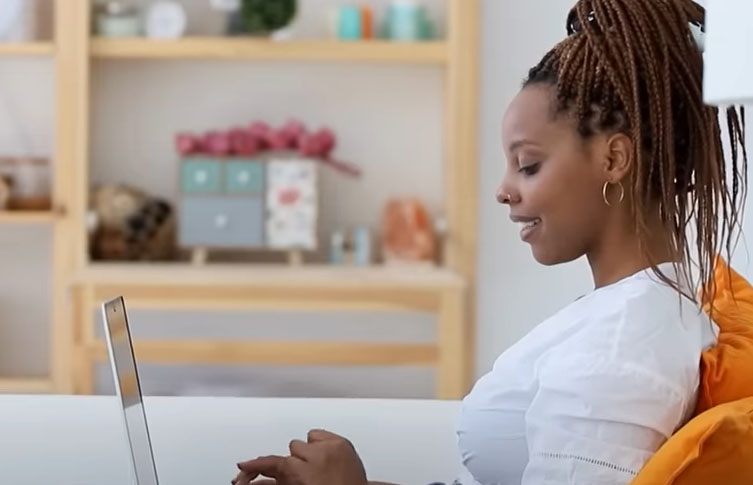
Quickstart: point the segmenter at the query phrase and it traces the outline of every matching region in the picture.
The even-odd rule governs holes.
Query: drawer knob
[[[215,216],[215,226],[220,229],[227,227],[229,220],[228,216],[224,214],[219,214]]]
[[[199,171],[195,172],[194,178],[197,184],[205,184],[208,180],[208,173],[204,170]]]

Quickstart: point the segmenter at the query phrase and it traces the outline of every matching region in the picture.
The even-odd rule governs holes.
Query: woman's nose
[[[511,199],[510,194],[506,192],[502,185],[501,184],[497,191],[496,198],[497,202],[501,204],[509,204]]]
[[[509,205],[514,203],[514,202],[518,201],[519,197],[514,189],[510,188],[508,184],[507,185],[504,179],[497,190],[496,198],[499,204],[504,204]]]

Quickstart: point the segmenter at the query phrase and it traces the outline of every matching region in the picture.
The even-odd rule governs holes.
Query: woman
[[[464,484],[625,484],[631,481],[654,452],[691,417],[696,400],[701,352],[716,342],[714,323],[699,309],[692,282],[707,281],[721,245],[730,252],[748,174],[741,122],[743,114],[731,109],[726,114],[731,145],[729,165],[725,161],[717,110],[702,104],[702,58],[694,33],[703,24],[704,10],[690,0],[579,0],[568,18],[568,37],[543,57],[505,114],[502,135],[507,164],[497,200],[510,207],[512,221],[521,223],[521,238],[530,245],[536,261],[550,266],[587,256],[596,288],[537,327],[497,360],[492,371],[481,379],[464,401],[458,425],[459,446],[469,475]],[[242,464],[238,483],[245,484],[258,473],[277,478],[279,484],[365,484],[367,479],[354,448],[343,438],[316,430],[306,442],[291,442],[291,458],[267,457]],[[697,279],[691,277],[691,260],[696,266]]]

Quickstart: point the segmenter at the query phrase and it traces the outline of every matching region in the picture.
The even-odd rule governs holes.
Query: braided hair
[[[703,30],[706,10],[691,0],[579,0],[568,16],[567,25],[568,37],[548,52],[530,72],[524,85],[549,84],[556,88],[555,111],[573,116],[580,134],[586,138],[598,132],[621,132],[631,137],[635,150],[634,168],[629,175],[630,207],[643,252],[655,273],[664,281],[679,290],[677,284],[661,273],[648,249],[650,211],[658,210],[663,226],[668,230],[667,248],[675,260],[678,272],[691,282],[690,260],[697,264],[704,302],[717,293],[711,277],[722,245],[729,259],[739,230],[747,186],[747,154],[745,144],[744,108],[729,107],[726,112],[731,164],[726,164],[718,109],[704,105],[702,93],[703,58],[690,26]],[[694,235],[688,236],[688,225]]]

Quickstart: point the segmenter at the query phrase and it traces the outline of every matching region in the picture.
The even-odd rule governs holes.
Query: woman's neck
[[[673,257],[669,249],[668,240],[669,236],[658,217],[648,223],[652,237],[644,246],[647,251],[643,250],[639,237],[631,224],[619,224],[620,229],[607,227],[598,245],[588,252],[587,256],[596,288],[607,286],[648,268],[655,264],[673,261]],[[651,254],[651,261],[646,255]]]

